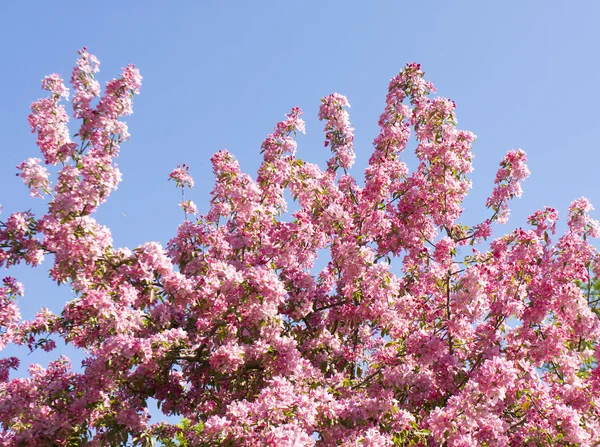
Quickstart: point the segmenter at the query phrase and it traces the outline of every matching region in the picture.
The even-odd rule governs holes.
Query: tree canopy
[[[0,265],[9,268],[20,263],[49,268],[50,279],[72,289],[74,297],[58,315],[42,308],[33,321],[22,321],[15,301],[23,286],[9,276],[0,290],[0,348],[12,343],[53,351],[58,339],[86,353],[81,369],[75,372],[63,354],[46,367],[31,365],[28,377],[10,378],[20,359],[12,357],[0,360],[0,439],[4,445],[50,446],[99,445],[231,446],[446,446],[597,445],[600,438],[597,291],[591,280],[600,273],[599,254],[589,240],[599,235],[598,224],[586,214],[593,208],[583,197],[572,202],[564,235],[556,236],[557,211],[547,207],[529,216],[528,226],[494,237],[495,224],[508,220],[510,199],[521,195],[521,183],[529,174],[524,151],[511,149],[501,161],[487,205],[488,217],[472,227],[461,223],[462,203],[471,185],[473,133],[458,129],[454,101],[433,96],[434,86],[424,79],[419,64],[409,64],[391,80],[369,163],[360,181],[350,174],[355,157],[347,98],[337,93],[322,98],[318,117],[324,122],[325,146],[332,153],[325,169],[296,157],[295,133],[305,131],[300,109],[294,107],[261,144],[262,163],[255,178],[242,173],[233,154],[220,150],[211,159],[216,180],[207,214],[199,216],[195,203],[181,199],[186,218],[166,247],[151,241],[132,250],[113,246],[110,230],[92,217],[122,179],[114,160],[129,134],[121,118],[132,113],[132,98],[139,92],[142,77],[132,64],[102,90],[96,78],[100,62],[84,48],[72,73],[70,92],[57,74],[46,77],[42,85],[49,96],[33,103],[29,122],[44,160],[32,157],[17,167],[32,196],[48,198],[47,212],[39,217],[27,211],[13,212],[0,223]],[[188,166],[180,165],[168,176],[182,192],[195,185]],[[155,399],[163,413],[180,417],[180,423],[149,423],[148,400]],[[400,156],[411,138],[416,139],[417,168],[411,173]],[[71,95],[72,114],[80,128],[71,138],[64,101]],[[287,214],[286,193],[296,202],[297,210]],[[50,266],[41,263],[50,254]]]

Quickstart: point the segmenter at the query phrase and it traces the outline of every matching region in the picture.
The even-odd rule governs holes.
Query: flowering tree
[[[322,99],[319,116],[325,125],[325,145],[332,153],[325,170],[296,158],[295,133],[305,131],[300,109],[294,108],[262,143],[263,160],[255,180],[241,172],[234,156],[223,150],[211,157],[216,180],[208,213],[194,221],[186,219],[198,211],[191,201],[180,202],[187,217],[165,249],[152,241],[132,250],[112,247],[110,231],[91,216],[117,186],[121,176],[114,162],[128,133],[120,117],[132,113],[131,99],[140,89],[141,77],[133,65],[125,68],[121,78],[108,82],[103,95],[95,78],[99,61],[83,48],[71,79],[73,116],[81,123],[74,142],[69,135],[67,111],[59,102],[70,94],[57,74],[42,81],[50,97],[34,102],[29,120],[45,162],[57,172],[53,186],[40,159],[32,158],[17,166],[33,197],[49,197],[48,212],[39,218],[26,211],[11,214],[0,225],[0,265],[7,267],[23,262],[36,267],[50,253],[50,278],[71,288],[75,297],[58,315],[42,308],[33,321],[21,321],[14,299],[24,289],[9,276],[0,290],[0,347],[13,343],[51,351],[57,338],[86,353],[79,373],[63,355],[46,367],[31,365],[28,378],[10,378],[10,370],[20,365],[17,358],[0,359],[0,439],[5,446],[150,445],[156,440],[166,446],[445,446],[600,445],[600,375],[597,346],[600,333],[592,276],[600,274],[600,257],[587,239],[598,236],[598,224],[585,214],[592,208],[584,198],[571,205],[566,234],[553,241],[558,213],[549,207],[530,216],[528,227],[491,240],[494,224],[507,220],[509,199],[521,194],[520,182],[528,176],[524,151],[511,151],[502,160],[488,204],[489,218],[471,228],[460,223],[461,204],[470,186],[472,133],[456,129],[455,102],[429,96],[434,91],[417,64],[409,64],[391,81],[362,187],[349,173],[354,160],[353,137],[345,97],[335,93]],[[180,423],[149,424],[148,398],[156,399],[164,414],[180,416]],[[400,155],[412,134],[417,141],[418,168],[410,174]],[[169,176],[181,190],[194,187],[187,165],[176,168]],[[286,220],[285,189],[290,192],[300,209]],[[315,273],[314,262],[327,249],[327,266]]]

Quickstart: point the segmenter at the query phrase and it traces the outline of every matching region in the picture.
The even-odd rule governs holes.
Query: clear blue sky
[[[260,161],[260,142],[292,106],[300,106],[305,112],[307,135],[299,137],[299,158],[321,163],[329,156],[322,143],[322,127],[316,118],[321,96],[334,92],[345,94],[351,103],[350,118],[356,129],[357,162],[354,172],[360,179],[372,147],[389,80],[408,62],[418,61],[438,89],[438,94],[455,99],[460,127],[476,133],[474,187],[466,205],[465,222],[473,224],[487,217],[483,207],[499,161],[507,150],[520,147],[527,152],[532,175],[524,185],[524,197],[513,203],[511,220],[502,230],[524,225],[527,215],[546,205],[557,207],[564,219],[570,201],[584,195],[600,208],[600,193],[597,186],[599,155],[598,140],[600,1],[530,1],[514,2],[458,1],[318,1],[296,2],[266,1],[109,1],[95,2],[1,2],[0,51],[2,55],[0,117],[0,203],[5,207],[0,220],[15,211],[44,209],[39,199],[30,199],[14,167],[27,157],[40,156],[26,121],[30,103],[41,96],[40,79],[55,71],[68,79],[79,48],[85,46],[101,60],[101,82],[117,77],[121,67],[133,62],[145,77],[141,95],[134,100],[135,114],[128,119],[132,139],[123,145],[119,165],[125,181],[95,217],[113,230],[115,245],[133,247],[152,239],[166,244],[182,218],[178,192],[166,179],[172,168],[183,162],[190,164],[197,186],[188,196],[205,212],[212,183],[209,157],[216,151],[225,147],[238,157],[245,172],[254,172]],[[48,270],[20,268],[7,272],[25,283],[26,297],[21,302],[23,315],[29,319],[42,304],[58,311],[72,295],[44,280]],[[35,353],[23,363],[44,358]]]

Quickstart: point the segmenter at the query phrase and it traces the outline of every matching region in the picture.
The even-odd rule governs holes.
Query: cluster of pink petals
[[[49,174],[46,168],[40,164],[41,160],[38,158],[29,158],[28,160],[23,162],[16,167],[22,172],[18,175],[23,179],[23,181],[30,189],[30,195],[33,197],[41,198],[43,193],[48,192],[50,188],[49,179]]]
[[[68,121],[68,116],[63,106],[59,104],[60,99],[67,95],[68,90],[64,85],[61,78],[57,75],[49,75],[42,83],[44,89],[50,90],[53,94],[50,98],[41,99],[31,104],[31,108],[32,112],[29,116],[29,123],[33,133],[37,133],[37,144],[47,164],[55,164],[59,161],[64,161],[69,157],[75,146],[70,137],[70,133],[67,125]]]
[[[169,174],[169,180],[175,181],[177,187],[185,188],[186,187],[192,189],[194,185],[194,181],[192,177],[189,173],[189,166],[185,164],[178,166]]]
[[[486,206],[495,211],[498,222],[504,223],[508,220],[509,210],[507,201],[514,197],[519,197],[522,195],[521,182],[529,176],[530,172],[526,164],[527,159],[525,152],[520,149],[516,151],[510,151],[504,158],[500,164],[500,168],[497,173],[495,181],[496,186],[487,201]]]
[[[293,161],[297,146],[294,136],[298,132],[305,133],[305,122],[300,118],[302,111],[295,106],[286,117],[287,119],[278,123],[273,133],[268,136],[261,145],[263,157],[263,161],[258,171],[257,181],[262,191],[262,201],[272,212],[285,211],[287,206],[283,194],[285,189],[284,185],[288,183],[295,168]]]
[[[332,152],[334,156],[328,163],[328,167],[334,170],[340,167],[347,171],[353,165],[355,158],[353,147],[354,134],[354,130],[350,125],[348,112],[343,107],[351,107],[346,97],[337,93],[335,93],[321,99],[322,103],[319,110],[319,120],[326,120],[325,132],[326,136],[325,147],[330,146]]]
[[[197,215],[198,211],[197,207],[193,201],[189,200],[185,201],[180,202],[180,206],[184,211],[187,214]]]
[[[4,266],[9,267],[24,262],[33,266],[39,265],[44,258],[44,251],[39,241],[36,236],[36,222],[34,216],[29,212],[17,212],[10,215],[5,222],[0,221],[0,256],[0,267]]]
[[[216,179],[207,214],[189,222],[187,215],[199,212],[191,199],[179,203],[187,216],[165,248],[151,241],[132,250],[114,247],[110,230],[91,216],[122,180],[114,160],[129,133],[121,118],[132,113],[132,97],[140,91],[141,75],[131,64],[101,92],[97,59],[83,48],[71,77],[73,115],[81,122],[75,144],[67,129],[68,116],[59,101],[69,96],[59,75],[48,76],[42,84],[51,97],[34,102],[29,120],[46,164],[58,165],[53,188],[39,159],[29,159],[17,167],[32,195],[51,194],[47,212],[39,218],[28,212],[14,212],[0,223],[0,266],[11,267],[22,262],[35,266],[50,254],[50,278],[73,289],[73,297],[58,314],[42,308],[31,321],[22,321],[16,302],[24,287],[8,276],[0,289],[0,349],[11,343],[52,352],[62,342],[80,351],[84,360],[76,370],[64,355],[44,366],[30,365],[27,377],[14,377],[19,358],[0,358],[0,444],[9,446],[88,445],[220,445],[291,447],[478,446],[565,445],[594,446],[600,438],[600,302],[596,285],[600,270],[600,255],[590,240],[600,235],[598,223],[588,215],[593,208],[585,198],[576,199],[569,209],[567,232],[557,238],[558,211],[548,207],[531,214],[528,226],[491,240],[496,224],[508,218],[508,200],[521,195],[521,183],[529,174],[524,151],[510,151],[502,161],[488,202],[489,218],[471,228],[460,221],[462,205],[471,184],[473,133],[458,129],[453,100],[429,97],[434,90],[417,64],[408,64],[390,83],[363,186],[348,171],[354,160],[354,132],[345,109],[348,99],[336,93],[323,98],[318,117],[325,121],[326,146],[333,152],[326,169],[296,158],[296,133],[305,131],[300,109],[294,107],[261,144],[263,159],[256,178],[243,174],[235,157],[223,149],[210,158]],[[180,188],[195,186],[187,165],[178,166],[168,177]],[[412,136],[416,141],[417,168],[410,173],[401,156]],[[163,413],[181,421],[151,424],[148,403],[155,399]],[[297,202],[297,211],[285,217],[287,193]]]

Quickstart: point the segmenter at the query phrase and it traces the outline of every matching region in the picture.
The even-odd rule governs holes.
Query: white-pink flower
[[[41,160],[38,158],[30,158],[26,161],[24,161],[16,167],[22,172],[18,175],[22,178],[24,183],[30,188],[30,196],[38,198],[43,198],[42,193],[48,193],[50,188],[49,179],[49,174],[46,168],[40,164]]]

